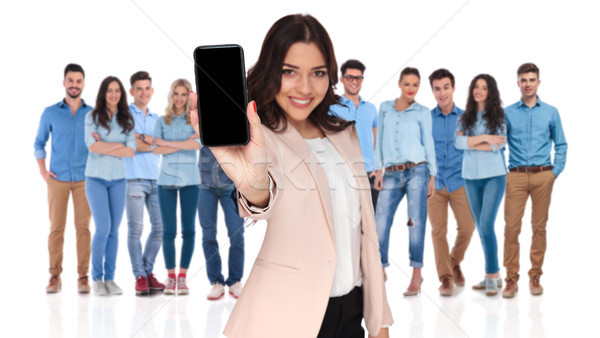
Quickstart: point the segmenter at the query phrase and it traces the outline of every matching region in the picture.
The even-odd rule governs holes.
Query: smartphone
[[[211,147],[244,145],[248,144],[250,138],[249,131],[249,125],[246,113],[247,101],[247,89],[243,50],[240,45],[231,44],[229,45],[214,45],[200,46],[195,49],[194,54],[196,89],[198,96],[198,108],[200,139],[203,145]]]

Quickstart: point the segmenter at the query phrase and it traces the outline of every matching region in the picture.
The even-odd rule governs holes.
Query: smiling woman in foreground
[[[225,335],[232,337],[365,337],[361,322],[364,317],[367,330],[371,336],[388,337],[388,328],[393,321],[385,290],[369,183],[354,125],[328,114],[329,106],[337,100],[333,90],[337,80],[337,64],[329,36],[321,24],[310,15],[290,15],[280,19],[271,27],[264,41],[258,61],[248,72],[249,97],[254,101],[247,106],[251,140],[247,146],[211,148],[216,158],[239,190],[239,203],[242,216],[268,221],[265,238],[249,277],[225,328]],[[191,94],[191,102],[196,105],[196,94]],[[197,122],[197,111],[192,110],[192,118]]]

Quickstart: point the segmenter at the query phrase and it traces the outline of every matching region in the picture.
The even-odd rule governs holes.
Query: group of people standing
[[[75,195],[80,291],[86,292],[89,251],[89,212],[86,193],[96,225],[92,251],[92,274],[95,292],[120,293],[113,279],[118,227],[124,209],[127,205],[132,265],[138,284],[158,289],[164,288],[153,276],[153,264],[161,239],[168,276],[165,291],[186,293],[185,277],[194,247],[194,214],[199,209],[208,276],[213,285],[208,299],[220,299],[225,283],[238,299],[223,334],[232,337],[364,337],[363,318],[370,337],[388,337],[393,320],[385,285],[390,232],[397,207],[406,194],[408,202],[409,258],[413,273],[405,296],[417,295],[421,287],[426,220],[429,213],[441,295],[450,296],[455,285],[465,285],[460,266],[473,231],[477,227],[484,250],[486,278],[473,287],[496,295],[501,283],[494,223],[501,200],[506,189],[505,265],[507,269],[505,297],[512,297],[517,290],[519,251],[518,236],[526,201],[531,194],[533,214],[532,268],[529,273],[532,294],[540,294],[546,223],[553,182],[564,168],[567,146],[557,110],[538,99],[539,71],[535,64],[522,64],[517,73],[523,99],[504,110],[494,77],[483,74],[472,79],[465,112],[454,105],[455,76],[441,68],[428,77],[438,105],[432,111],[415,101],[421,78],[417,68],[405,68],[399,78],[400,98],[383,102],[379,110],[359,96],[366,66],[354,59],[342,64],[340,78],[332,43],[325,28],[312,15],[283,16],[267,32],[257,62],[248,70],[248,118],[250,130],[249,145],[201,149],[200,170],[195,166],[198,143],[197,97],[184,79],[173,83],[166,116],[159,118],[146,109],[152,93],[150,77],[132,78],[133,105],[127,107],[123,85],[111,76],[102,83],[94,109],[79,98],[83,87],[83,69],[67,65],[64,83],[68,97],[44,112],[36,141],[36,156],[43,177],[48,181],[51,227],[49,242],[51,276],[48,292],[60,290],[62,239],[69,190]],[[243,265],[243,227],[240,216],[267,222],[265,237],[243,291],[237,293]],[[215,237],[217,200],[223,205],[231,242],[228,279],[224,281]],[[178,192],[181,199],[183,243],[178,277],[175,262],[176,205]],[[143,254],[139,240],[144,202],[148,208],[153,229]],[[451,251],[446,240],[448,203],[457,218],[458,236]],[[44,144],[53,132],[51,172],[46,170]],[[163,155],[162,166],[158,171],[151,151]],[[345,88],[342,98],[333,92],[339,79]],[[504,161],[505,144],[510,150],[508,170]],[[553,142],[556,156],[550,160]]]
[[[438,106],[431,110],[417,103],[415,98],[420,86],[420,75],[417,69],[408,67],[402,70],[398,84],[401,90],[400,98],[382,103],[377,117],[375,107],[359,97],[365,66],[357,60],[349,60],[341,66],[344,95],[332,111],[342,118],[355,121],[367,171],[372,181],[373,202],[383,267],[389,266],[388,252],[390,232],[396,210],[403,197],[407,195],[409,238],[409,258],[413,273],[405,296],[417,295],[421,286],[426,218],[430,219],[437,271],[441,284],[439,291],[442,296],[452,296],[454,286],[464,286],[465,280],[460,267],[473,232],[477,228],[483,248],[485,260],[485,279],[472,287],[478,290],[485,290],[486,295],[496,295],[502,286],[495,229],[496,216],[505,192],[504,265],[507,269],[506,286],[501,295],[510,299],[518,291],[519,267],[519,234],[521,230],[521,222],[528,196],[532,201],[532,223],[531,268],[529,272],[531,293],[539,296],[543,291],[540,280],[546,247],[546,225],[553,183],[565,167],[567,144],[557,109],[541,101],[536,93],[540,83],[538,67],[532,63],[522,64],[517,71],[518,85],[521,91],[521,101],[503,109],[497,84],[491,75],[479,74],[470,83],[465,111],[454,104],[455,78],[447,69],[437,69],[428,78]],[[451,250],[447,242],[448,204],[452,208],[457,224],[457,236]],[[510,150],[507,169],[504,152],[507,142]],[[552,161],[551,152],[553,143],[555,155]]]
[[[115,281],[115,273],[120,222],[126,209],[128,229],[127,244],[133,272],[136,279],[135,290],[137,295],[146,295],[153,291],[162,291],[166,294],[187,294],[186,273],[190,265],[195,245],[195,222],[197,209],[203,232],[203,247],[207,263],[208,278],[213,285],[207,299],[220,299],[224,294],[224,286],[228,285],[230,294],[237,299],[242,289],[244,247],[243,234],[243,220],[235,212],[233,183],[223,173],[210,152],[203,149],[198,162],[199,139],[191,124],[189,93],[193,89],[186,79],[177,79],[172,83],[164,116],[160,117],[148,109],[154,91],[151,78],[145,70],[134,73],[130,79],[133,102],[128,105],[126,91],[121,81],[115,76],[106,77],[99,86],[95,107],[88,106],[81,96],[85,83],[84,69],[76,64],[68,64],[64,71],[65,99],[45,109],[42,115],[34,146],[41,175],[47,183],[50,220],[49,251],[51,276],[46,291],[50,294],[61,290],[62,254],[69,193],[73,195],[78,259],[78,291],[84,293],[93,292],[98,295],[121,294],[122,290]],[[226,222],[231,243],[230,253],[229,278],[223,279],[216,235],[217,225],[217,205],[219,198],[226,215]],[[154,274],[154,262],[162,246],[167,273],[166,284],[160,283]],[[176,262],[177,208],[179,198],[182,245],[178,266]],[[144,208],[148,213],[151,230],[143,247],[141,241],[144,225]],[[46,169],[46,144],[51,135],[52,140],[50,170]],[[88,228],[91,215],[94,219],[95,229],[93,239]],[[88,277],[90,254],[92,285],[90,289]],[[163,156],[159,170],[159,155]]]

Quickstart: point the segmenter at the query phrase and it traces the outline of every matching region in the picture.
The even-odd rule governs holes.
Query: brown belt
[[[524,167],[526,166],[521,167],[517,167],[509,169],[512,172],[531,173],[536,173],[544,171],[552,170],[553,166],[551,165],[549,166],[538,166]]]
[[[386,171],[404,171],[404,170],[412,168],[422,164],[427,163],[424,161],[422,162],[417,163],[409,162],[405,163],[391,166],[385,168]]]

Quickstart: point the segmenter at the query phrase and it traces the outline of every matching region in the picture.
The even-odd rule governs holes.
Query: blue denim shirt
[[[98,134],[101,142],[112,143],[121,143],[134,150],[136,149],[136,142],[133,129],[127,133],[123,133],[123,130],[117,120],[117,113],[115,113],[109,123],[110,131],[102,126],[93,122],[92,111],[85,116],[85,143],[88,148],[93,145],[96,141],[92,135],[94,132]],[[90,177],[103,179],[109,181],[127,178],[126,175],[125,161],[123,157],[114,156],[89,152],[86,165],[85,176]]]
[[[202,185],[203,184],[210,188],[230,189],[234,189],[235,187],[233,183],[225,173],[208,147],[202,147],[200,150],[200,156],[198,165],[200,172]]]
[[[391,100],[382,102],[379,111],[377,137],[375,156],[375,168],[376,170],[393,165],[409,162],[418,163],[426,160],[430,175],[436,176],[437,170],[435,152],[435,148],[432,135],[432,124],[431,113],[429,109],[415,102],[408,108],[401,112],[399,112],[394,108],[395,100]]]
[[[47,157],[45,147],[49,137],[52,133],[51,148],[51,154],[49,170],[55,174],[58,181],[69,182],[81,181],[85,179],[85,173],[88,150],[84,141],[84,128],[86,114],[93,109],[82,100],[82,104],[73,116],[71,109],[63,100],[55,104],[48,107],[42,113],[36,137],[34,143],[34,155],[36,160]]]
[[[533,108],[529,108],[522,100],[506,108],[505,111],[507,121],[509,154],[509,168],[524,166],[547,166],[551,164],[555,167],[552,170],[556,177],[563,171],[566,163],[566,155],[568,146],[561,122],[558,110],[554,107],[542,102],[539,98]],[[551,163],[551,156],[552,142],[554,142],[554,161]]]
[[[180,150],[170,154],[163,154],[162,157],[160,172],[158,180],[158,185],[165,186],[180,187],[192,185],[197,185],[201,183],[197,162],[197,150]],[[185,114],[178,116],[175,115],[170,126],[165,123],[164,117],[159,118],[155,126],[153,137],[157,137],[167,141],[183,141],[188,140],[191,135],[195,133],[194,128],[186,123]],[[199,145],[201,140],[194,139]],[[156,148],[156,145],[151,148]]]
[[[454,105],[452,111],[447,115],[443,114],[438,105],[431,112],[433,137],[435,144],[435,149],[438,173],[435,179],[435,188],[442,191],[445,186],[449,193],[461,188],[465,184],[462,175],[462,171],[463,151],[456,148],[453,143],[458,117],[465,112]]]
[[[377,128],[377,111],[375,106],[371,103],[363,100],[359,96],[359,103],[357,108],[352,101],[341,95],[340,100],[340,104],[335,104],[330,107],[330,114],[334,114],[348,121],[356,121],[355,125],[357,132],[363,156],[366,171],[369,172],[375,170],[374,161],[374,141],[373,128]]]
[[[159,156],[150,152],[136,152],[133,158],[125,158],[127,179],[142,179],[157,180],[159,173],[158,163],[159,161]],[[134,119],[135,124],[134,133],[146,135],[145,141],[150,142],[154,131],[156,122],[159,118],[158,115],[153,113],[148,110],[148,114],[146,116],[134,103],[130,103],[129,109]]]
[[[505,175],[507,172],[504,153],[505,145],[499,149],[492,145],[492,151],[475,150],[468,147],[467,139],[471,136],[476,136],[484,134],[491,134],[487,127],[486,122],[482,117],[486,111],[477,112],[477,120],[469,135],[460,136],[455,133],[454,142],[457,149],[464,149],[462,171],[462,177],[465,179],[481,179]],[[506,136],[506,124],[503,124],[500,131],[496,135]],[[456,130],[464,132],[459,118],[458,118]]]

